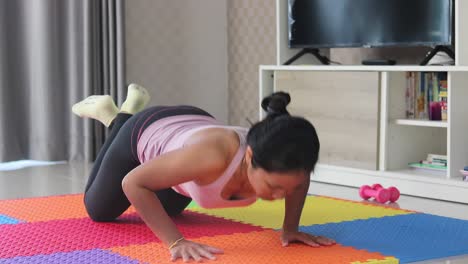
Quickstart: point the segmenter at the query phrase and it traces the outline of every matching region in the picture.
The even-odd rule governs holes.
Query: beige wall
[[[248,126],[247,118],[252,121],[258,121],[258,110],[259,94],[258,90],[259,80],[259,76],[258,69],[260,64],[274,64],[276,51],[276,33],[275,0],[230,0],[228,3],[228,53],[229,93],[229,119],[231,124],[238,125]]]
[[[135,82],[148,88],[152,97],[151,104],[189,104],[202,107],[223,121],[227,121],[228,117],[227,48],[227,37],[226,0],[173,0],[128,0],[125,8],[126,22],[126,74],[127,82]]]

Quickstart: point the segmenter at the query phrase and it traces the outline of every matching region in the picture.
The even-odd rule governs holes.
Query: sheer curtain
[[[101,124],[91,121],[84,121],[71,113],[71,105],[92,94],[111,94],[117,102],[121,102],[125,92],[124,29],[124,0],[0,0],[0,162],[24,159],[45,160],[75,160],[92,161],[105,138],[105,129]]]

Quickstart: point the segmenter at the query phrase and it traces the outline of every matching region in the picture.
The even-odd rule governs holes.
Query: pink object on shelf
[[[439,102],[430,102],[429,109],[429,119],[432,120],[442,120],[441,105],[441,103]]]

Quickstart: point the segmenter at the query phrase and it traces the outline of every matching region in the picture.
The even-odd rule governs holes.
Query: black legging
[[[86,209],[91,219],[95,221],[112,221],[123,213],[131,205],[122,189],[122,180],[129,172],[141,164],[138,159],[137,154],[137,144],[142,132],[150,125],[161,118],[178,115],[197,115],[212,116],[199,108],[188,106],[159,106],[149,108],[133,116],[129,114],[119,113],[112,123],[110,133],[99,153],[94,164],[85,189],[84,201]],[[156,191],[155,193],[166,211],[171,216],[180,214],[187,206],[191,202],[191,198],[179,194],[169,187],[168,189]]]

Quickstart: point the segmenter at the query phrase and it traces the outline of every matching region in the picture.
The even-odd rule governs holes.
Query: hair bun
[[[267,115],[275,115],[273,116],[282,115],[289,115],[288,111],[286,109],[287,105],[290,103],[291,99],[290,95],[288,93],[284,92],[276,92],[271,95],[263,99],[261,105],[264,110],[269,114]]]

